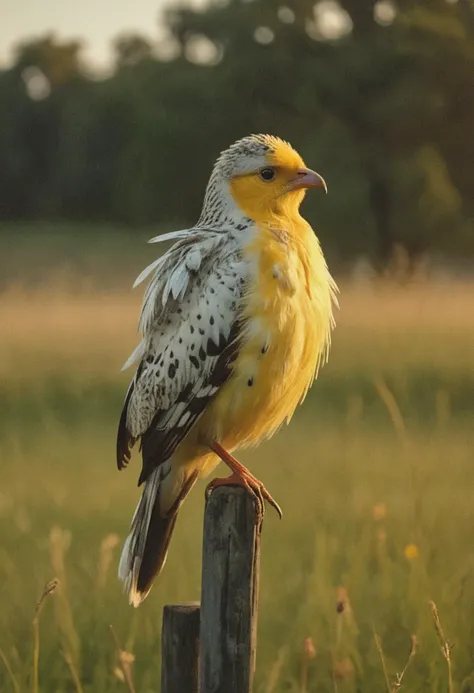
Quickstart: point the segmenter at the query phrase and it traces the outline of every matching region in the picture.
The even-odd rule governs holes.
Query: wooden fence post
[[[254,499],[244,489],[237,487],[218,487],[210,495],[205,512],[204,527],[200,643],[200,684],[199,693],[251,693],[255,664],[259,569],[260,536],[261,526],[257,524],[257,517]]]
[[[200,608],[198,602],[188,604],[166,605],[163,610],[162,637],[162,660],[161,693],[199,693],[198,675]]]

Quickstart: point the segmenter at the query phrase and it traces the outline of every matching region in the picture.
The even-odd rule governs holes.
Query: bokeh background
[[[130,284],[158,250],[144,241],[162,231],[186,227],[197,219],[207,178],[218,152],[246,133],[267,132],[287,138],[328,182],[329,196],[308,195],[303,211],[316,230],[342,291],[331,360],[289,428],[258,450],[241,455],[283,506],[284,521],[267,514],[264,527],[256,693],[394,693],[402,683],[408,691],[474,692],[474,464],[474,2],[470,0],[217,0],[184,5],[162,1],[55,3],[51,0],[0,1],[0,582],[0,692],[107,692],[133,690],[122,669],[130,667],[136,692],[159,692],[161,607],[165,603],[199,598],[204,483],[197,488],[183,508],[165,571],[144,605],[137,612],[128,606],[115,577],[118,557],[138,495],[139,457],[120,475],[114,465],[115,429],[129,376],[119,370],[137,341],[136,326],[141,296]],[[36,608],[46,582],[57,577],[61,584]]]

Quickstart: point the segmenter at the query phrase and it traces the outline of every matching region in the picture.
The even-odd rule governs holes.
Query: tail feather
[[[184,478],[177,491],[175,500],[165,513],[161,510],[160,497],[160,489],[163,493],[163,482],[167,479],[163,475],[163,467],[158,467],[146,481],[144,491],[136,509],[131,524],[130,533],[125,542],[120,561],[118,573],[120,579],[124,584],[124,589],[128,594],[130,604],[136,607],[146,598],[152,586],[154,580],[160,573],[165,563],[169,544],[176,521],[179,508],[196,481],[197,473]]]

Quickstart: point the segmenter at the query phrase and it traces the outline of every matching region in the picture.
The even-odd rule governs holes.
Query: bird
[[[221,460],[230,468],[230,477],[211,481],[206,490],[207,495],[220,484],[244,486],[253,495],[262,514],[265,499],[281,514],[280,508],[262,482],[232,455],[236,449],[252,446],[269,437],[290,419],[328,357],[338,291],[315,233],[298,210],[308,188],[327,190],[323,177],[309,168],[291,144],[273,135],[260,134],[243,137],[217,156],[205,193],[202,210],[196,226],[155,236],[150,242],[172,241],[173,245],[139,275],[133,287],[148,280],[139,321],[140,343],[123,367],[138,365],[126,395],[117,433],[117,465],[120,470],[130,462],[133,447],[139,440],[143,463],[138,483],[144,487],[119,562],[119,576],[131,604],[136,607],[144,600],[163,567],[179,509],[198,479],[208,476]]]

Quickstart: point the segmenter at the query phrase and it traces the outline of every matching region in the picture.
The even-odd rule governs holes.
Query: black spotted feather
[[[243,287],[241,279],[245,266],[236,252],[221,257],[222,239],[221,234],[201,232],[201,238],[182,239],[154,265],[155,274],[147,290],[140,323],[143,331],[143,340],[138,352],[141,358],[137,372],[128,390],[119,424],[117,443],[117,463],[120,470],[129,463],[132,446],[140,439],[143,461],[139,484],[147,480],[154,470],[168,460],[231,374],[233,362],[237,355],[243,326],[239,316]],[[141,278],[148,276],[145,270]]]

